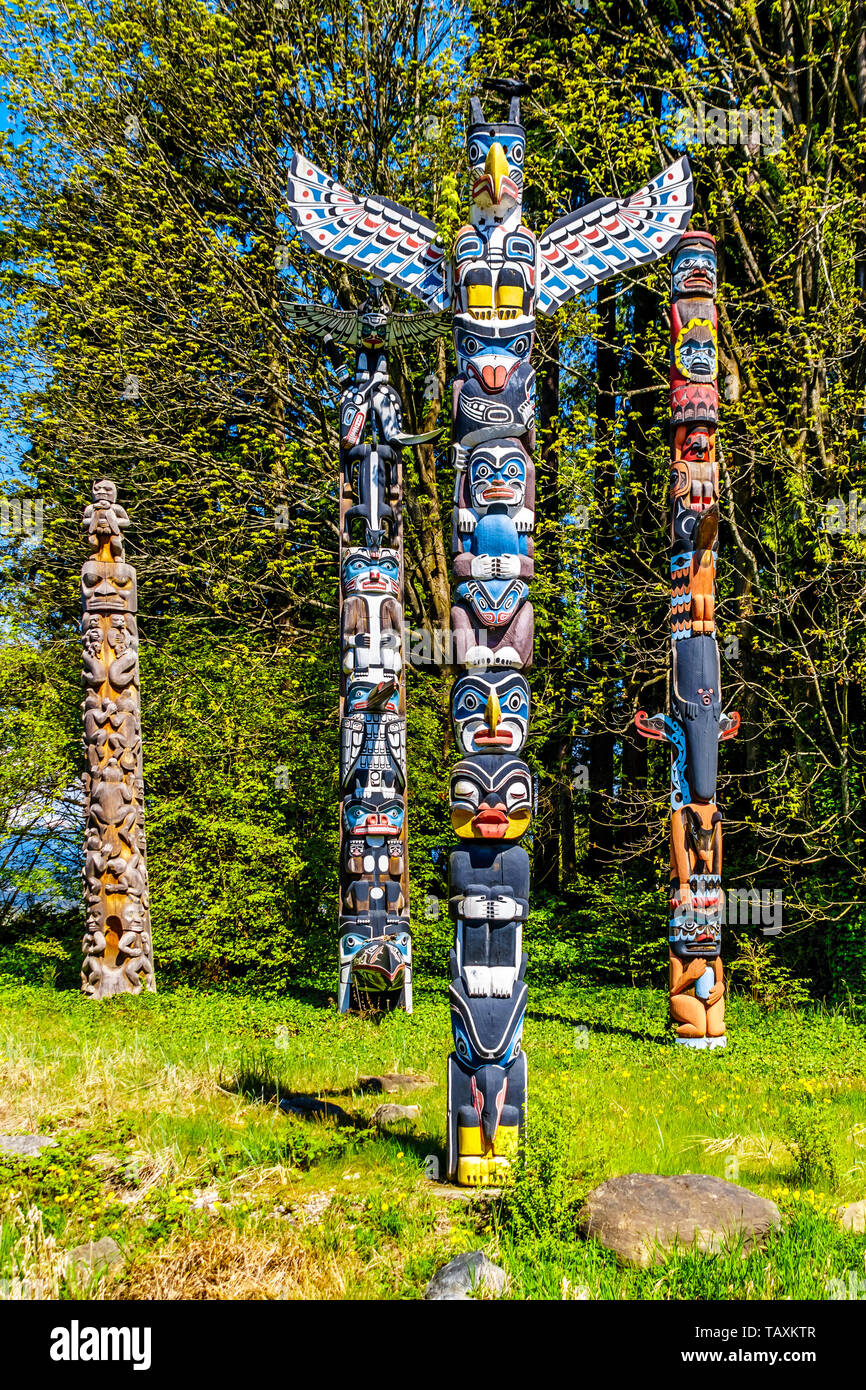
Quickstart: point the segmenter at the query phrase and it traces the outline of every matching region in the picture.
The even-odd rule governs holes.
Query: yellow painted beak
[[[499,722],[501,721],[501,708],[500,703],[496,694],[492,691],[486,703],[485,714],[486,723],[491,735],[495,736]]]
[[[508,162],[503,148],[499,142],[494,142],[489,149],[485,164],[485,173],[491,176],[493,188],[493,203],[498,204],[500,200],[501,180],[510,176]]]

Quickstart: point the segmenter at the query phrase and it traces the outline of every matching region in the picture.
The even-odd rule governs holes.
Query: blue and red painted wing
[[[636,266],[652,262],[673,249],[688,226],[695,198],[689,162],[684,156],[623,202],[601,198],[557,220],[539,239],[540,280],[537,307],[539,312],[550,316],[576,294]]]
[[[431,221],[382,197],[357,197],[298,153],[292,159],[289,181],[289,213],[305,242],[320,254],[378,276],[422,300],[434,310],[445,310],[450,299],[445,251],[436,241],[436,227]]]

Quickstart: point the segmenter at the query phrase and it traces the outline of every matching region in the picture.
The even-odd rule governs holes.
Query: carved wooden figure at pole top
[[[518,843],[531,823],[532,776],[520,755],[528,736],[531,702],[524,671],[532,665],[535,624],[529,588],[533,579],[535,376],[531,363],[537,313],[552,314],[579,292],[668,252],[679,240],[692,212],[692,186],[687,160],[681,159],[624,202],[603,197],[559,219],[539,237],[524,224],[522,202],[526,137],[520,116],[520,82],[490,83],[511,98],[507,122],[491,123],[473,97],[467,136],[472,211],[449,256],[428,219],[376,196],[355,196],[298,154],[292,162],[291,216],[308,244],[321,254],[376,274],[414,295],[434,311],[452,308],[457,371],[452,393],[452,454],[456,471],[453,530],[455,592],[452,613],[453,650],[460,673],[452,694],[452,719],[460,757],[451,777],[451,824],[462,846],[450,856],[450,901],[455,927],[450,998],[455,1049],[448,1062],[448,1174],[468,1186],[495,1182],[517,1154],[525,1116],[527,1068],[521,1044],[526,1001],[522,934],[529,903],[529,858]]]
[[[83,943],[82,991],[98,1000],[114,994],[155,989],[150,922],[145,839],[139,682],[136,572],[124,559],[123,533],[130,523],[126,511],[117,503],[115,485],[105,478],[93,484],[93,501],[85,510],[82,524],[93,552],[82,568],[83,707],[85,770],[82,778],[85,802],[84,887],[86,927]]]
[[[717,804],[718,744],[737,733],[740,716],[722,712],[720,658],[715,625],[715,586],[719,520],[716,430],[718,419],[717,370],[716,258],[714,237],[694,230],[684,235],[672,260],[671,358],[670,363],[671,415],[671,611],[672,693],[670,715],[636,715],[636,727],[645,737],[667,741],[671,746],[669,981],[670,1011],[680,1043],[694,1047],[725,1046],[726,1035],[721,937],[722,816]]]
[[[340,401],[340,503],[341,757],[339,1008],[346,1012],[353,1001],[412,1007],[412,960],[408,883],[406,783],[406,732],[403,636],[403,549],[401,503],[401,449],[436,437],[438,431],[413,436],[404,431],[401,399],[389,380],[388,349],[430,342],[448,327],[439,314],[403,315],[389,313],[383,302],[381,279],[370,282],[366,300],[357,312],[321,305],[295,305],[288,311],[295,325],[323,338],[344,389]],[[339,348],[354,349],[354,370],[344,365]]]

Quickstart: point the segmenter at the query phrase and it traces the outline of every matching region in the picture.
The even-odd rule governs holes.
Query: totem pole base
[[[725,1036],[719,1037],[687,1038],[678,1037],[673,1040],[678,1045],[696,1049],[702,1049],[725,1048],[727,1040]]]
[[[489,1097],[460,1065],[453,1055],[448,1059],[448,1178],[459,1186],[481,1187],[498,1186],[503,1182],[509,1169],[519,1156],[523,1138],[527,1077],[526,1056],[521,1052],[509,1075],[494,1067],[485,1069],[484,1081],[493,1083],[489,1088]],[[487,1111],[492,1102],[494,1109],[501,1094],[501,1089],[496,1093],[493,1086],[504,1082],[507,1089],[505,1103],[501,1106],[498,1124],[492,1125]],[[493,1140],[486,1141],[482,1128],[495,1129]]]

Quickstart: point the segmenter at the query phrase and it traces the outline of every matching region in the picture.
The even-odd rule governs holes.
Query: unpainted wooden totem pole
[[[356,313],[324,305],[294,305],[288,312],[295,325],[323,338],[343,387],[340,408],[340,487],[341,757],[339,1010],[346,1012],[353,1002],[412,1007],[412,959],[408,883],[405,708],[401,452],[404,447],[434,438],[438,432],[411,436],[402,429],[402,401],[389,379],[388,352],[396,346],[428,342],[448,326],[438,314],[401,315],[389,313],[382,299],[382,280],[371,280],[366,301]],[[344,364],[339,347],[354,349],[354,370]]]
[[[538,238],[522,222],[525,134],[520,119],[521,83],[506,80],[489,84],[510,98],[508,123],[491,123],[473,98],[467,137],[472,203],[469,224],[459,231],[450,259],[429,220],[383,199],[356,197],[298,154],[292,162],[291,213],[306,242],[322,254],[378,274],[438,311],[452,307],[457,369],[452,408],[455,485],[453,543],[456,589],[451,621],[454,661],[460,671],[452,695],[452,720],[460,757],[450,780],[451,823],[461,843],[450,861],[450,906],[455,925],[450,1001],[455,1048],[448,1061],[448,1176],[464,1185],[495,1183],[517,1152],[525,1114],[527,1069],[521,1043],[527,995],[522,935],[529,905],[529,857],[518,843],[529,828],[533,795],[532,775],[522,756],[530,719],[530,689],[523,673],[532,663],[534,628],[528,587],[533,576],[535,378],[531,364],[536,312],[551,314],[582,290],[664,254],[678,242],[692,212],[692,187],[687,161],[681,159],[624,203],[603,198],[564,216]]]
[[[130,522],[112,482],[104,478],[92,485],[93,502],[85,509],[82,524],[93,553],[81,568],[84,702],[83,700],[85,771],[83,775],[85,814],[84,881],[86,928],[83,944],[82,992],[94,998],[155,989],[150,922],[145,837],[138,648],[136,571],[124,559],[123,532]]]
[[[722,817],[717,804],[718,743],[737,734],[740,715],[722,713],[719,649],[715,624],[715,583],[719,520],[716,432],[718,425],[716,267],[715,239],[706,232],[690,231],[683,236],[672,260],[670,388],[671,410],[671,621],[672,673],[670,713],[649,718],[644,710],[637,713],[635,726],[644,737],[668,741],[671,747],[669,978],[670,1013],[680,1044],[700,1048],[725,1046],[726,1036],[721,934]]]

